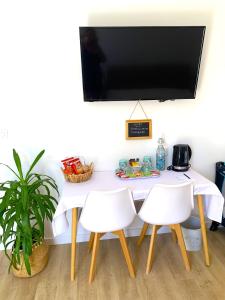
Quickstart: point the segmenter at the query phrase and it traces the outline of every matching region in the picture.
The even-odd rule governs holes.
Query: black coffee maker
[[[191,157],[192,153],[190,146],[186,144],[177,144],[173,146],[173,151],[172,166],[169,168],[171,169],[178,172],[183,172],[187,171],[190,167],[189,161]]]

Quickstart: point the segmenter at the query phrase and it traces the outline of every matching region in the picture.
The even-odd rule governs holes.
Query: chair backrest
[[[83,209],[80,218],[80,222],[84,228],[90,231],[95,232],[110,232],[114,231],[119,230],[128,226],[131,224],[136,214],[135,206],[134,206],[132,194],[130,190],[126,188],[114,190],[109,190],[91,191],[88,195]]]
[[[194,206],[193,193],[193,185],[191,181],[176,185],[162,184],[158,184],[153,187],[148,196],[144,202],[139,213],[140,218],[146,222],[151,224],[160,225],[178,224],[188,219]]]

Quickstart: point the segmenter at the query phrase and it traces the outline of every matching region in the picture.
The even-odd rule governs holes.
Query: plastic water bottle
[[[164,146],[163,147],[164,140],[163,138],[159,138],[158,141],[158,145],[156,153],[156,168],[161,171],[165,170],[165,158],[166,154]]]

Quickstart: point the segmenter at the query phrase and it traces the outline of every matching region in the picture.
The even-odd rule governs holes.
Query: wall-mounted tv
[[[144,27],[80,27],[81,62],[82,70],[84,101],[121,101],[128,100],[157,100],[161,101],[179,99],[194,99],[196,94],[199,70],[204,38],[205,26],[146,26]]]

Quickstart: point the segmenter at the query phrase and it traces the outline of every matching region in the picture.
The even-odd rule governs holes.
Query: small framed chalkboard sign
[[[130,140],[131,139],[151,139],[152,137],[152,120],[150,119],[145,119],[143,120],[126,120],[126,139]]]

